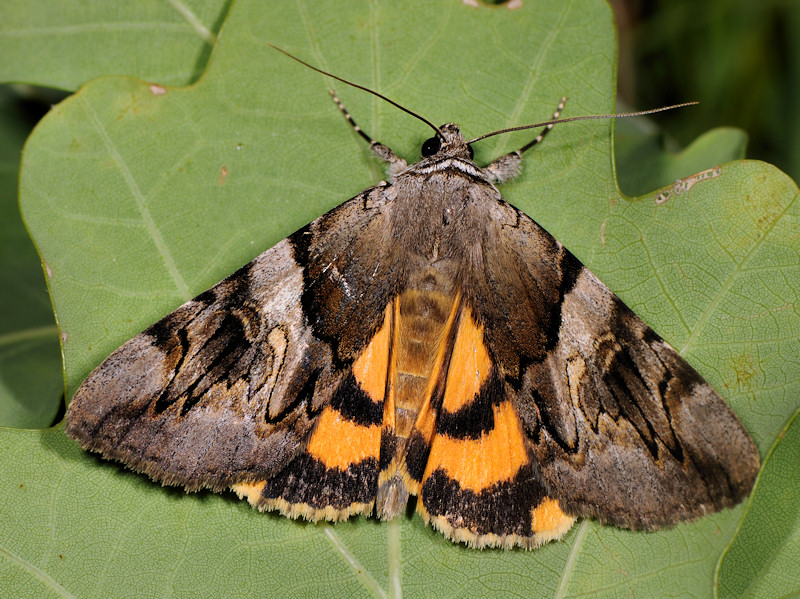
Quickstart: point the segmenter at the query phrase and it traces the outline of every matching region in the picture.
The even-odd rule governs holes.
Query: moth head
[[[428,139],[422,144],[421,151],[422,156],[426,158],[433,157],[438,155],[454,157],[465,158],[469,160],[473,160],[473,151],[471,146],[464,138],[461,134],[458,126],[451,123],[442,125],[439,129],[442,135],[437,135]]]

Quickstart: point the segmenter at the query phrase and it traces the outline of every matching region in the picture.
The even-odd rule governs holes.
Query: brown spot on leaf
[[[736,373],[736,388],[742,390],[748,389],[751,387],[751,383],[756,373],[752,356],[748,355],[738,355],[733,360],[733,367]]]

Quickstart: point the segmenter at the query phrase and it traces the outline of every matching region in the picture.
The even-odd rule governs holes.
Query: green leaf
[[[635,119],[620,120],[616,127],[615,148],[618,181],[620,189],[629,196],[643,195],[653,189],[670,185],[681,179],[734,160],[744,159],[747,137],[743,131],[732,128],[718,128],[704,134],[695,140],[689,147],[678,153],[664,152],[662,135],[656,132],[645,134],[634,130],[629,122]]]
[[[5,0],[0,7],[0,81],[26,83],[72,91],[92,78],[112,74],[128,75],[168,85],[185,85],[195,80],[205,67],[222,18],[227,13],[229,0],[200,1],[196,0],[138,0],[134,2],[88,2],[77,0]]]
[[[563,116],[613,111],[615,34],[609,8],[603,3],[525,2],[520,9],[473,7],[449,1],[348,2],[305,2],[270,11],[258,3],[239,2],[232,10],[205,75],[191,88],[157,88],[132,79],[106,78],[95,81],[52,110],[25,146],[21,184],[24,215],[52,274],[48,280],[61,330],[69,396],[91,370],[117,346],[301,226],[385,176],[358,136],[348,128],[325,92],[332,82],[266,47],[269,41],[337,74],[374,88],[436,122],[458,121],[468,136],[547,118],[563,94],[570,98]],[[0,437],[3,514],[13,514],[0,530],[5,577],[19,594],[59,586],[75,596],[123,596],[127,594],[250,596],[254,594],[407,595],[519,594],[523,596],[712,594],[715,565],[736,531],[744,506],[659,533],[633,533],[582,520],[564,539],[532,551],[475,551],[450,543],[414,517],[387,524],[360,517],[336,526],[300,523],[256,512],[227,495],[183,495],[79,451],[59,428],[41,432],[4,431]],[[797,186],[774,168],[761,163],[735,162],[693,185],[630,200],[621,196],[614,180],[610,121],[591,121],[559,126],[525,158],[525,174],[502,189],[508,200],[536,218],[666,338],[726,396],[764,452],[799,405],[800,366],[794,359],[799,326],[795,280],[799,280]],[[424,125],[369,95],[337,85],[338,93],[364,130],[413,161],[430,132]],[[476,159],[480,164],[531,139],[524,131],[476,144]]]
[[[8,87],[0,87],[0,201],[0,314],[4,315],[0,320],[0,425],[31,428],[50,426],[62,401],[63,385],[60,350],[50,302],[43,279],[41,264],[21,219],[17,200],[19,163],[23,144],[30,128],[19,111],[16,98]]]
[[[797,467],[800,462],[800,419],[797,412],[784,429],[767,457],[762,471],[751,499],[752,506],[742,524],[736,539],[721,561],[718,576],[720,596],[742,598],[747,597],[758,598],[788,597],[800,595],[800,579],[797,572],[798,556],[800,552],[800,479],[797,475]]]

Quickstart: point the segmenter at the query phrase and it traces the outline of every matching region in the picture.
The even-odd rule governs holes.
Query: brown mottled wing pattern
[[[488,346],[504,372],[506,389],[515,402],[538,476],[565,512],[635,529],[651,529],[694,518],[738,503],[751,489],[760,465],[756,446],[723,398],[667,343],[654,332],[553,237],[520,211],[500,200],[489,211],[481,272],[473,272],[473,305],[479,306]],[[482,297],[494,297],[494,302],[480,301]]]
[[[75,394],[66,416],[66,432],[84,447],[120,461],[164,484],[184,485],[189,491],[203,487],[221,489],[237,483],[270,479],[302,450],[320,414],[350,386],[353,357],[380,326],[393,278],[380,254],[385,202],[384,188],[379,186],[361,193],[268,250],[228,278],[181,307],[122,346],[97,367]],[[358,323],[358,334],[346,326],[348,320]],[[379,406],[369,414],[381,415]]]
[[[260,509],[277,509],[292,517],[337,520],[373,509],[387,519],[401,512],[409,494],[418,493],[421,514],[448,537],[475,546],[533,546],[564,535],[578,515],[631,528],[655,529],[737,504],[751,489],[760,465],[755,445],[724,400],[669,346],[545,230],[503,200],[491,182],[509,173],[502,159],[480,170],[456,124],[442,126],[439,150],[311,223],[122,346],[92,373],[77,392],[68,410],[66,432],[84,446],[169,484],[217,489],[232,487]]]

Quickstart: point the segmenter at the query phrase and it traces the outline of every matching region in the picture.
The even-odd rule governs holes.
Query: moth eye
[[[474,152],[472,147],[470,146],[472,145],[467,145],[469,156],[469,157],[471,161],[474,157]]]
[[[423,157],[427,157],[432,156],[438,152],[441,146],[441,142],[438,137],[434,136],[426,140],[423,144],[421,149],[421,153]]]

